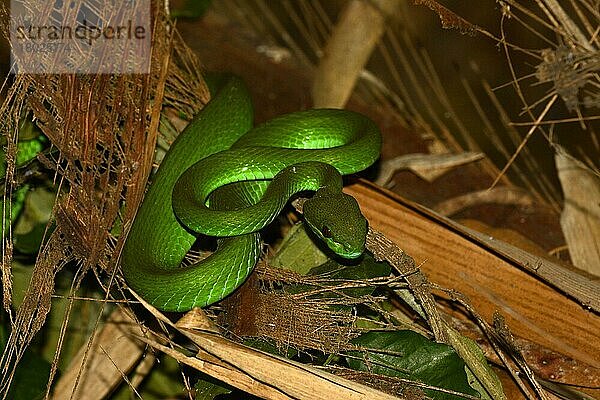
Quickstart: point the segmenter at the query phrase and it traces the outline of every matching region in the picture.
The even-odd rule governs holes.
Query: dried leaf
[[[600,353],[600,343],[595,339],[600,328],[600,319],[580,304],[600,311],[600,303],[597,295],[599,285],[585,277],[574,273],[550,261],[534,256],[493,238],[470,230],[423,207],[404,199],[386,190],[367,183],[362,183],[348,187],[347,192],[357,198],[362,210],[372,227],[382,231],[389,239],[402,244],[403,249],[421,263],[420,268],[431,281],[459,291],[468,296],[483,318],[489,320],[498,309],[505,313],[509,325],[518,336],[556,350],[584,363],[596,366]],[[568,296],[555,289],[560,287]],[[542,279],[552,282],[547,285]],[[559,315],[556,309],[563,310]]]
[[[382,161],[380,171],[375,183],[381,186],[388,186],[392,179],[394,173],[404,169],[408,169],[412,171],[421,178],[429,182],[433,181],[450,170],[462,165],[480,160],[485,157],[483,153],[467,152],[457,154],[412,154],[404,155]]]
[[[564,204],[561,216],[561,226],[566,239],[573,264],[579,268],[600,277],[600,178],[582,166],[562,151],[558,151],[555,157],[558,172],[564,195]]]
[[[473,35],[477,32],[478,28],[476,25],[472,24],[448,9],[436,1],[434,0],[414,0],[414,4],[419,5],[423,5],[427,7],[438,14],[442,23],[442,27],[446,29],[458,29],[461,33]]]
[[[135,338],[142,333],[141,328],[138,323],[118,307],[110,316],[102,328],[96,331],[90,341],[92,345],[88,348],[87,344],[80,349],[79,354],[72,359],[69,367],[57,382],[53,393],[52,400],[58,400],[76,398],[83,398],[91,400],[104,398],[123,381],[123,377],[129,374],[143,354],[145,346]]]

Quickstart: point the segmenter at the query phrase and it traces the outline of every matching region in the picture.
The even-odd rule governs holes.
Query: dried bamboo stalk
[[[384,31],[386,19],[398,11],[400,2],[393,0],[380,0],[372,1],[352,0],[345,8],[324,50],[324,55],[315,74],[312,91],[314,106],[318,108],[324,107],[343,108],[350,96],[358,78]]]

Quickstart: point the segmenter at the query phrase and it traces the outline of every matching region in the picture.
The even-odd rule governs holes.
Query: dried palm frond
[[[2,134],[9,139],[9,152],[15,152],[19,117],[31,111],[37,124],[56,150],[40,158],[43,164],[55,171],[61,192],[54,206],[53,221],[56,227],[39,253],[27,293],[15,316],[9,341],[1,361],[2,378],[0,389],[4,394],[8,389],[16,366],[30,342],[43,325],[50,309],[55,276],[66,264],[75,261],[80,267],[70,291],[74,294],[87,271],[93,269],[96,274],[107,273],[107,297],[114,280],[119,253],[126,237],[123,233],[117,240],[110,231],[117,223],[126,233],[144,193],[146,182],[152,168],[163,99],[192,100],[184,104],[176,104],[183,114],[191,114],[206,98],[207,92],[202,80],[196,79],[198,91],[192,95],[172,94],[191,71],[198,73],[198,62],[179,44],[176,59],[187,62],[181,70],[170,68],[172,43],[180,41],[158,3],[153,11],[155,24],[152,28],[151,70],[149,74],[18,74],[10,87],[5,101],[0,109]],[[11,241],[8,237],[3,246],[4,306],[10,313]],[[68,320],[67,311],[55,355],[49,388],[57,366]],[[76,18],[82,3],[77,3],[76,9],[63,15],[64,20],[58,22],[65,26],[76,26]],[[56,18],[47,8],[54,4],[38,4],[33,13],[41,18]],[[109,20],[119,14],[103,15],[107,11],[87,9],[87,13],[97,13],[97,17]],[[52,54],[59,61],[62,54]],[[8,174],[9,179],[14,166],[10,166]],[[9,193],[12,180],[7,179]]]

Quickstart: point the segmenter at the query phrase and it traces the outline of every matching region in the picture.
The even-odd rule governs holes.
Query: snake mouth
[[[364,248],[362,249],[357,250],[356,247],[350,246],[345,245],[344,247],[343,245],[343,251],[339,251],[338,254],[339,255],[347,259],[356,259],[360,257],[364,252]]]
[[[363,251],[357,252],[358,251],[354,251],[352,252],[348,252],[344,254],[343,255],[344,258],[351,259],[356,259],[360,257],[363,253]]]
[[[360,257],[363,253],[364,249],[357,250],[356,247],[348,244],[336,242],[330,239],[324,239],[324,241],[331,251],[336,255],[342,258],[347,259],[356,259]]]

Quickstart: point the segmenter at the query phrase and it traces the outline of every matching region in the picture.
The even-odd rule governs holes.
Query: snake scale
[[[304,219],[313,232],[334,252],[343,257],[356,258],[364,251],[367,223],[354,198],[342,193],[342,175],[355,173],[368,167],[379,157],[381,142],[380,132],[374,123],[365,116],[345,110],[321,109],[302,111],[280,116],[253,128],[253,109],[249,94],[243,82],[237,77],[229,77],[211,91],[212,98],[176,139],[160,164],[128,235],[121,257],[122,270],[129,285],[149,303],[164,311],[185,311],[217,302],[239,287],[251,272],[260,257],[261,245],[258,231],[274,220],[291,197],[300,192],[311,191],[316,193],[303,205]],[[206,258],[191,265],[181,266],[185,256],[200,235],[218,236],[216,251]]]

